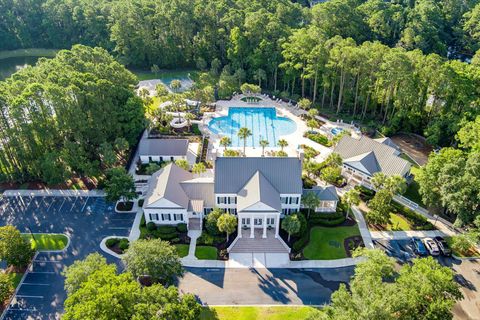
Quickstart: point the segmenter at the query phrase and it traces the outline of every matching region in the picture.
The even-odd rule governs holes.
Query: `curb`
[[[121,259],[123,255],[124,254],[118,254],[109,249],[106,245],[106,241],[109,239],[113,238],[126,239],[130,241],[128,237],[120,236],[110,236],[103,238],[100,244],[100,246],[101,250],[110,255],[116,258]]]

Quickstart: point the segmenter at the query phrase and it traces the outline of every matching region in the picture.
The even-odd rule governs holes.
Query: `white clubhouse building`
[[[187,223],[189,227],[201,228],[202,218],[211,211],[215,206],[238,216],[238,237],[255,237],[255,230],[261,231],[261,237],[267,238],[267,229],[274,230],[275,239],[279,236],[280,219],[285,215],[299,210],[303,191],[301,178],[302,166],[299,158],[276,158],[256,157],[252,158],[238,157],[223,157],[215,159],[214,178],[195,178],[193,174],[180,168],[173,163],[168,165],[157,172],[151,177],[144,204],[144,211],[146,222],[153,222],[157,224],[170,224]]]

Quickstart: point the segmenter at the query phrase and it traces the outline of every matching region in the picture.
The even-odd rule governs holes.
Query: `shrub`
[[[187,230],[187,225],[185,223],[181,223],[176,226],[176,230],[180,233],[187,233],[188,229]]]
[[[300,224],[300,229],[298,233],[296,234],[301,235],[306,234],[308,226],[307,219],[306,219],[304,214],[300,212],[297,213],[301,226]]]
[[[148,231],[155,231],[157,228],[156,224],[154,222],[150,222],[146,224],[146,227]]]
[[[119,243],[120,240],[117,238],[111,238],[106,240],[106,245],[109,249],[110,248],[114,246]]]
[[[331,142],[328,139],[328,137],[322,134],[315,132],[306,132],[303,136],[313,141],[325,146],[329,147],[331,146]]]
[[[307,245],[309,240],[308,234],[309,233],[305,234],[292,245],[292,249],[296,252],[301,252],[306,245]]]
[[[359,185],[355,186],[355,187],[360,193],[360,198],[364,201],[366,202],[372,200],[375,195],[375,191],[367,188],[363,186]]]
[[[177,231],[176,226],[168,225],[161,225],[160,227],[159,225],[157,229],[160,234],[169,234],[176,233]]]
[[[180,242],[180,238],[176,237],[172,239],[169,241],[172,243],[179,243]]]
[[[9,275],[5,273],[1,272],[0,275],[0,301],[4,302],[11,294],[12,293],[14,289]]]
[[[120,240],[119,241],[119,248],[123,251],[127,250],[129,247],[129,240],[124,238]]]
[[[223,210],[216,208],[208,214],[205,220],[205,227],[208,233],[212,235],[217,235],[221,233],[218,229],[217,224],[218,218],[223,214]]]
[[[317,184],[314,179],[311,178],[305,175],[302,178],[302,182],[304,190],[305,189],[310,189],[315,186],[317,185]]]
[[[206,232],[202,232],[201,236],[197,239],[197,244],[202,245],[212,245],[214,241],[214,237],[209,234]]]

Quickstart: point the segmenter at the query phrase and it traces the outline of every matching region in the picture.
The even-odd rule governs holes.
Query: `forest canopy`
[[[60,51],[54,59],[41,59],[36,66],[26,68],[16,73],[5,81],[0,82],[0,140],[1,144],[0,161],[0,181],[26,181],[39,179],[51,184],[62,182],[73,175],[84,176],[98,176],[102,171],[115,163],[115,159],[107,160],[123,153],[131,146],[135,144],[144,126],[144,114],[142,101],[134,94],[133,86],[137,83],[136,77],[117,62],[103,49],[76,45],[70,50]]]

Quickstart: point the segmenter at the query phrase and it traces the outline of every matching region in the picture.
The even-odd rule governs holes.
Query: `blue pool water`
[[[332,129],[331,128],[331,133],[334,135],[336,135],[342,132],[343,130],[342,128],[336,127]]]
[[[279,139],[283,136],[293,133],[296,129],[296,125],[294,121],[285,117],[277,117],[275,108],[243,108],[231,107],[229,109],[228,116],[220,117],[212,119],[209,124],[209,128],[213,133],[230,137],[232,143],[231,147],[243,147],[243,139],[239,139],[237,135],[238,130],[243,127],[248,127],[253,134],[247,140],[247,147],[259,147],[259,140],[264,139],[269,140],[269,147],[276,147]]]

